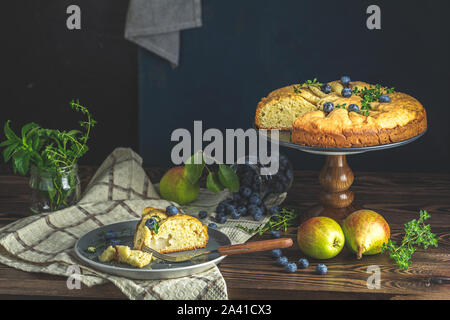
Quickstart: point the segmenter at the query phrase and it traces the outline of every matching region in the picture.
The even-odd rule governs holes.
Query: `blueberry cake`
[[[261,129],[269,129],[292,130],[291,139],[293,143],[310,146],[339,148],[344,147],[360,147],[387,144],[411,138],[425,131],[427,127],[426,111],[420,102],[410,95],[396,91],[392,88],[388,88],[359,81],[350,81],[350,77],[342,77],[340,81],[334,81],[327,83],[320,83],[315,79],[302,84],[283,87],[272,92],[260,101],[257,107],[255,118],[255,125]]]
[[[207,226],[203,225],[201,221],[192,216],[178,213],[178,209],[173,206],[169,206],[164,210],[148,207],[144,209],[141,220],[137,223],[136,231],[134,237],[134,250],[141,250],[145,245],[162,253],[166,253],[204,248],[206,247],[208,240]]]

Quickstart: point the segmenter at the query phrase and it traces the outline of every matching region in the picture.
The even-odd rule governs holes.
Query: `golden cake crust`
[[[350,112],[346,109],[336,108],[328,114],[322,111],[323,104],[328,101],[341,105],[345,103],[347,107],[351,104],[357,104],[361,109],[361,96],[353,95],[348,98],[343,97],[340,93],[344,87],[338,80],[329,83],[332,89],[331,93],[325,94],[318,88],[301,89],[303,97],[315,105],[316,110],[304,113],[296,118],[292,125],[292,133],[291,138],[292,142],[301,145],[334,148],[372,146],[396,142],[411,138],[425,131],[427,127],[427,120],[426,111],[418,100],[404,93],[396,92],[388,94],[391,100],[389,103],[370,102],[372,108],[368,116],[354,112]],[[287,86],[271,92],[267,97],[262,99],[258,105],[255,118],[255,123],[259,128],[263,128],[260,121],[260,114],[269,99],[299,95],[294,92],[293,86]],[[370,88],[375,86],[362,82],[350,82],[350,88],[356,88],[361,89],[365,87]],[[291,129],[290,127],[264,128],[267,129]],[[316,98],[309,96],[313,94]]]

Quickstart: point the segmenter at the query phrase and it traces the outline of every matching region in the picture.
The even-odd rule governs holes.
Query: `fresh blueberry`
[[[261,204],[261,200],[259,196],[260,195],[254,194],[252,194],[249,200],[250,205],[251,204],[254,204],[258,206],[259,205]]]
[[[285,173],[286,178],[289,180],[291,180],[293,177],[293,171],[291,169],[287,169]]]
[[[117,237],[117,234],[116,233],[112,231],[107,231],[109,232],[106,232],[104,236],[105,240],[109,240],[113,239]]]
[[[345,88],[341,91],[342,96],[346,98],[351,97],[352,95],[352,89],[347,87]]]
[[[255,221],[259,221],[262,220],[263,213],[262,212],[260,208],[258,206],[256,210],[256,211],[252,216],[252,217]]]
[[[274,238],[280,238],[281,236],[280,231],[274,230],[273,231],[272,229],[271,234]]]
[[[148,219],[147,219],[145,223],[146,226],[150,229],[154,229],[157,223],[156,219],[152,218]]]
[[[358,112],[359,110],[359,109],[358,105],[354,104],[350,104],[348,107],[348,111],[351,112]]]
[[[206,212],[208,211],[200,211],[199,214],[198,213],[200,219],[202,219],[206,218],[208,213]]]
[[[254,183],[251,187],[253,193],[259,194],[261,189],[261,183]]]
[[[225,206],[221,204],[219,204],[216,209],[216,211],[215,209],[216,213],[223,214],[225,213]]]
[[[248,203],[248,200],[246,199],[241,199],[238,204],[238,207],[247,207]]]
[[[279,258],[278,256],[277,263],[283,266],[286,266],[288,263],[288,258],[285,256],[280,256]]]
[[[267,210],[265,205],[262,203],[259,207],[263,215],[265,214]]]
[[[275,192],[278,193],[282,193],[284,192],[286,188],[283,184],[279,182],[279,184],[278,182],[275,186]]]
[[[307,268],[309,266],[309,262],[306,258],[302,258],[298,260],[298,263],[299,267],[303,268]]]
[[[251,179],[250,178],[246,178],[242,177],[240,180],[241,188],[245,187],[249,187],[252,183]]]
[[[381,96],[380,94],[379,101],[379,102],[383,103],[387,103],[391,101],[390,97],[388,95],[382,94]]]
[[[334,104],[331,102],[327,102],[323,104],[323,111],[326,113],[330,113],[334,108]]]
[[[220,223],[221,224],[225,223],[227,221],[227,217],[223,215],[216,215],[216,222]]]
[[[280,166],[283,168],[287,167],[289,163],[289,161],[286,156],[282,155],[279,155],[279,158]]]
[[[172,216],[172,215],[176,215],[178,212],[178,208],[174,206],[168,206],[166,209],[166,213]]]
[[[323,84],[321,87],[321,91],[327,94],[329,94],[331,91],[331,86],[327,83]]]
[[[280,210],[279,206],[274,206],[270,208],[269,212],[271,215],[278,214]]]
[[[257,205],[251,204],[247,207],[247,211],[250,215],[254,215],[257,211],[260,208]]]
[[[110,241],[110,245],[114,247],[114,246],[119,245],[120,245],[121,241],[122,240],[117,239],[113,239]]]
[[[275,258],[277,258],[281,257],[282,253],[283,252],[279,249],[274,249],[271,251],[271,255]]]
[[[284,185],[287,185],[288,181],[288,178],[285,176],[279,176],[279,182]]]
[[[295,273],[297,270],[297,265],[294,263],[289,263],[285,266],[285,270],[290,273]]]
[[[241,198],[240,194],[236,192],[237,193],[233,193],[233,201],[238,202],[239,202]]]
[[[241,215],[236,208],[230,213],[231,220],[232,219],[238,219],[242,216]]]
[[[244,187],[244,186],[240,188],[240,193],[242,197],[247,198],[251,196],[252,192],[252,190],[248,187]]]
[[[237,211],[237,213],[241,216],[245,216],[247,212],[247,208],[244,206],[240,206],[236,209]]]
[[[216,224],[212,222],[208,224],[208,227],[213,229],[217,229],[218,228]]]
[[[226,214],[232,214],[232,212],[236,210],[236,207],[234,205],[230,204],[231,205],[227,205],[225,211]]]
[[[316,268],[316,272],[323,275],[327,273],[327,266],[324,264],[318,264]]]
[[[341,79],[341,84],[344,85],[348,85],[351,81],[350,77],[348,76],[342,76]]]

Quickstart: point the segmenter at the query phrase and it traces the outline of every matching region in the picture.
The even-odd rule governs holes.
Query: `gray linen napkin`
[[[74,256],[73,249],[76,240],[89,231],[102,226],[122,221],[127,221],[140,218],[142,210],[147,206],[162,208],[174,203],[161,199],[157,191],[158,186],[152,183],[142,167],[142,158],[129,148],[117,148],[105,160],[89,183],[81,200],[75,205],[58,211],[33,215],[16,221],[0,229],[0,263],[25,271],[53,274],[67,277],[71,275],[69,267],[76,265],[81,269],[79,280],[89,287],[109,281],[114,284],[130,299],[194,299],[215,300],[228,298],[225,280],[216,266],[204,272],[181,278],[165,280],[135,280],[106,274],[84,265]],[[206,224],[214,220],[213,212],[219,202],[229,196],[229,192],[224,190],[217,195],[203,188],[196,201],[181,208],[184,212],[197,216],[199,210],[207,210],[211,215],[202,221]],[[250,228],[256,228],[270,219],[266,216],[263,220],[258,222],[251,219],[228,220],[227,223],[219,225],[219,230],[227,234],[233,243],[242,243],[249,239],[251,235],[235,227],[237,223]],[[285,194],[275,202],[279,203],[284,200]]]
[[[186,29],[198,27],[202,26],[201,13],[201,0],[130,0],[126,21],[125,34],[125,38],[162,57],[176,66],[179,64],[180,36],[180,31]]]

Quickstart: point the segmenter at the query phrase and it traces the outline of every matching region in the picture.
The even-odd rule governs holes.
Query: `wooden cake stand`
[[[345,148],[327,148],[304,146],[292,143],[289,131],[282,131],[279,135],[279,145],[282,146],[299,150],[310,153],[326,156],[325,163],[319,174],[319,182],[322,188],[318,198],[319,203],[311,208],[305,213],[304,218],[309,218],[315,216],[327,216],[339,222],[343,220],[350,213],[359,209],[353,204],[354,198],[354,194],[350,189],[354,179],[354,174],[347,162],[347,156],[371,151],[382,150],[401,146],[412,142],[424,135],[426,131],[412,138],[398,142],[389,144],[365,147]],[[271,138],[269,133],[268,138]]]

